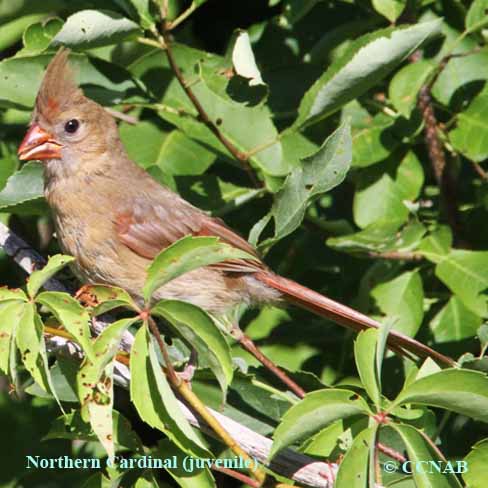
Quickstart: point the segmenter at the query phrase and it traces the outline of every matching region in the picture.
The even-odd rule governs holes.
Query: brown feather
[[[43,79],[36,101],[36,109],[42,116],[50,121],[56,117],[68,107],[80,103],[85,99],[82,91],[77,85],[75,81],[73,72],[68,63],[69,49],[61,47],[49,64]]]

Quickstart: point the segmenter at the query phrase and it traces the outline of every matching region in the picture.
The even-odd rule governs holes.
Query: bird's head
[[[49,64],[37,96],[30,127],[17,151],[20,160],[41,160],[65,172],[76,170],[86,161],[97,159],[110,151],[113,145],[118,143],[118,135],[116,125],[111,115],[106,112],[104,108],[86,97],[76,83],[68,62],[69,49],[61,48]]]

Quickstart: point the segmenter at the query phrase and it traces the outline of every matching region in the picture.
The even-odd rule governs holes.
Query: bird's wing
[[[221,241],[257,257],[256,250],[245,240],[225,225],[220,219],[212,218],[175,195],[171,195],[170,199],[165,194],[164,203],[156,202],[152,199],[142,196],[137,197],[131,202],[131,206],[120,210],[115,217],[114,223],[117,234],[121,242],[139,256],[152,260],[161,251],[179,239],[189,235],[198,236],[217,236]],[[264,265],[259,261],[254,260],[236,259],[216,264],[212,266],[223,271],[236,272],[254,272],[263,269]]]

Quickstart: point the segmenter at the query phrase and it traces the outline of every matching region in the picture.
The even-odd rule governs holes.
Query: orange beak
[[[49,133],[45,131],[35,122],[30,128],[26,134],[18,149],[18,156],[20,160],[36,160],[57,159],[61,159],[61,151],[62,145],[56,141],[54,139]]]

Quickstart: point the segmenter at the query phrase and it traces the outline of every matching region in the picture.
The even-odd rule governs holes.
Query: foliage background
[[[223,217],[230,226],[246,235],[271,208],[285,177],[321,144],[342,121],[349,120],[352,128],[352,167],[343,183],[329,192],[287,204],[285,214],[308,202],[306,216],[292,233],[283,232],[273,247],[268,246],[274,230],[268,225],[261,240],[267,262],[274,270],[378,318],[394,317],[397,327],[456,359],[469,352],[468,366],[486,371],[481,342],[476,336],[487,315],[485,290],[488,286],[487,176],[482,166],[488,154],[488,91],[484,88],[488,73],[485,26],[487,2],[415,0],[330,1],[256,0],[246,2],[207,0],[172,33],[180,44],[202,50],[196,53],[179,46],[174,52],[188,77],[203,52],[226,55],[236,29],[247,29],[265,86],[252,87],[236,76],[224,87],[222,73],[202,72],[212,91],[232,102],[222,130],[243,132],[242,150],[254,149],[250,142],[282,131],[283,158],[275,168],[267,157],[251,159],[252,171],[263,186],[255,189],[241,166],[205,133],[198,133],[183,112],[192,107],[169,88],[173,76],[160,52],[136,41],[142,32],[131,26],[97,37],[93,43],[78,42],[74,49],[88,54],[88,62],[80,55],[80,69],[86,93],[107,105],[126,110],[141,121],[135,126],[121,122],[121,135],[131,156],[161,181],[171,186],[194,204]],[[42,185],[40,169],[21,170],[15,152],[25,130],[42,71],[49,58],[43,54],[67,18],[85,9],[109,10],[147,28],[140,13],[146,2],[112,1],[0,0],[0,135],[0,218],[47,256],[59,252],[41,193]],[[297,377],[308,385],[359,384],[353,354],[353,335],[297,309],[247,311],[240,323],[266,354],[287,370],[314,373]],[[78,447],[64,440],[40,441],[59,412],[53,402],[21,393],[18,399],[8,395],[8,381],[4,378],[0,414],[5,440],[1,447],[1,486],[62,486],[79,482],[77,472],[26,472],[23,453],[34,452],[49,457],[79,449],[102,454],[93,442]],[[415,24],[440,18],[438,33],[388,66],[373,66],[378,52],[373,50],[345,79],[365,79],[351,88],[323,118],[291,132],[303,96],[327,69],[336,73],[350,64],[351,56],[374,41],[375,32],[391,25]],[[476,442],[488,436],[487,425],[456,413],[435,410],[430,419],[437,442],[448,459],[463,458]],[[399,392],[406,371],[399,359],[389,356],[383,369],[383,389],[386,396]],[[0,254],[1,284],[20,287],[26,279],[6,255]],[[155,435],[137,422],[126,397],[121,392],[117,407],[126,413],[146,440]],[[243,124],[243,105],[255,108],[257,124]],[[191,2],[170,1],[170,16],[175,19]],[[257,367],[256,361],[235,346],[232,353]],[[424,92],[419,104],[416,97],[423,86],[433,93]]]

